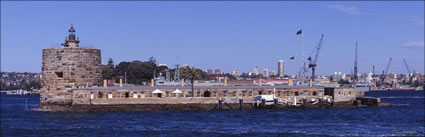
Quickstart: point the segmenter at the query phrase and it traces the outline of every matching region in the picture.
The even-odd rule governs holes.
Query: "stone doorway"
[[[211,97],[211,92],[207,91],[204,92],[204,97]]]

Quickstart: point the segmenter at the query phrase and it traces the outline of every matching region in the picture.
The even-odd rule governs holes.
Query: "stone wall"
[[[81,47],[58,47],[54,48],[43,49],[42,62],[42,73],[41,86],[40,107],[45,107],[49,105],[66,105],[72,103],[72,89],[75,88],[86,87],[98,85],[101,85],[102,78],[101,71],[101,51],[97,49]]]
[[[273,89],[230,89],[222,88],[218,89],[214,88],[210,89],[195,89],[195,97],[192,97],[190,89],[180,89],[184,94],[175,94],[171,93],[176,89],[161,89],[162,93],[160,97],[156,94],[152,94],[153,90],[151,89],[104,89],[73,89],[73,105],[85,105],[89,104],[94,105],[105,104],[150,104],[184,104],[197,103],[204,104],[217,103],[218,98],[224,100],[224,102],[237,103],[241,97],[245,101],[253,101],[255,96],[262,95],[273,95]],[[325,96],[322,88],[299,88],[295,89],[289,88],[275,90],[275,97],[292,100],[296,98],[299,103],[305,97],[309,99],[321,97]]]
[[[356,98],[357,95],[358,97],[358,92],[354,90],[351,88],[336,88],[335,87],[334,94],[333,98],[335,102],[351,102],[355,100]]]

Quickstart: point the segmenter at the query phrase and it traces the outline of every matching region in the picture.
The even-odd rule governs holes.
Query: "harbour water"
[[[215,136],[425,136],[424,91],[370,91],[365,96],[380,97],[382,103],[391,103],[395,106],[383,107],[335,108],[327,109],[299,109],[277,110],[241,110],[187,111],[131,111],[75,113],[63,112],[40,112],[26,111],[25,108],[38,108],[39,96],[8,96],[1,92],[1,136],[99,136],[204,136],[208,137]]]

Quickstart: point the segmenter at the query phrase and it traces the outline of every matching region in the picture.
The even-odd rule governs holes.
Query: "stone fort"
[[[84,87],[98,86],[102,83],[101,66],[101,51],[98,49],[83,47],[79,47],[79,40],[76,36],[74,27],[72,25],[69,31],[69,35],[66,39],[62,47],[58,47],[43,49],[42,54],[42,79],[41,83],[42,87],[41,91],[40,106],[43,107],[50,104],[55,105],[68,105],[72,103],[72,89]]]
[[[79,46],[79,39],[75,34],[75,30],[72,24],[69,30],[69,35],[62,46],[58,47],[43,49],[42,66],[42,87],[40,97],[40,109],[44,110],[59,111],[76,111],[99,110],[147,110],[170,109],[189,110],[198,109],[205,109],[209,110],[219,108],[227,109],[238,108],[255,108],[259,102],[254,99],[257,96],[268,95],[273,97],[276,105],[286,101],[287,107],[290,101],[295,106],[301,102],[306,104],[315,100],[328,100],[333,104],[341,103],[351,105],[355,103],[356,97],[362,97],[364,92],[357,92],[352,88],[334,88],[303,86],[262,86],[262,84],[250,86],[228,86],[225,84],[221,86],[195,86],[192,93],[191,86],[187,85],[161,86],[123,86],[121,82],[119,86],[107,86],[106,81],[102,81],[101,62],[101,51],[98,49],[83,47]]]

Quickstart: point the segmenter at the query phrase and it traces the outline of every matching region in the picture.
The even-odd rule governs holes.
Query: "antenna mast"
[[[178,62],[178,58],[177,56],[177,61],[175,70],[174,81],[176,82],[180,82],[180,68]]]
[[[354,75],[353,73],[354,77],[354,80],[357,81],[358,81],[358,65],[357,67],[358,61],[358,54],[357,47],[358,49],[358,44],[356,41],[355,54],[354,69]]]

